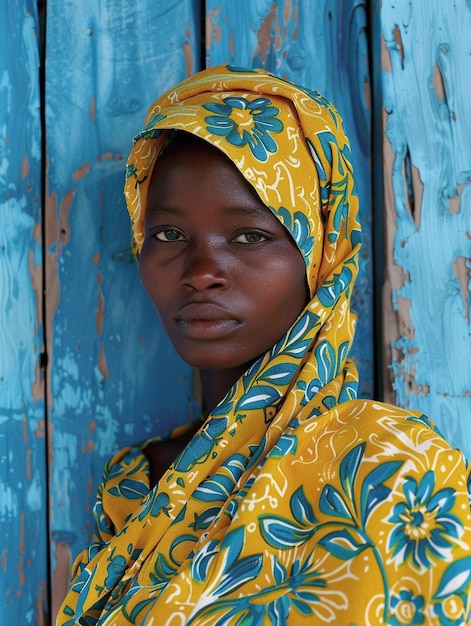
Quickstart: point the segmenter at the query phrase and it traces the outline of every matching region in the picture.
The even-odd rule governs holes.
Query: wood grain
[[[433,0],[427,3],[383,2],[381,13],[383,110],[385,126],[384,147],[384,166],[386,245],[386,279],[384,301],[384,344],[387,357],[386,387],[393,402],[422,411],[434,420],[453,445],[461,447],[467,456],[471,455],[471,333],[470,320],[471,212],[471,106],[469,77],[471,73],[471,6],[464,0],[450,4]]]
[[[46,618],[47,582],[47,499],[46,436],[43,370],[41,366],[41,354],[44,350],[42,318],[43,292],[42,275],[41,194],[41,135],[40,114],[38,24],[37,4],[31,1],[19,0],[14,3],[5,3],[0,21],[0,299],[0,473],[0,623],[5,624],[41,624]]]
[[[192,396],[192,371],[175,356],[139,280],[137,264],[131,254],[129,221],[123,198],[124,168],[132,137],[141,129],[148,106],[162,92],[199,68],[199,13],[190,1],[181,2],[113,1],[70,3],[48,0],[48,46],[46,91],[47,155],[46,260],[48,288],[47,309],[50,362],[49,420],[52,434],[50,442],[52,569],[54,615],[68,586],[64,577],[75,555],[91,541],[94,495],[106,461],[120,448],[166,432],[189,419],[196,408]]]

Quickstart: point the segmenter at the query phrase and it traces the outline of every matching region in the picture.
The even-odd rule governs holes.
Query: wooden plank
[[[262,0],[242,0],[236,3],[229,0],[207,0],[206,5],[206,44],[207,64],[212,66],[224,62],[251,67],[262,67],[297,84],[316,89],[332,101],[342,115],[353,150],[353,163],[356,173],[356,188],[360,201],[364,243],[353,307],[359,316],[352,355],[360,370],[362,396],[372,397],[374,384],[373,355],[373,295],[371,225],[372,219],[370,155],[370,93],[365,3],[355,0],[333,3],[328,0],[280,0],[269,2]]]
[[[124,167],[132,136],[141,128],[148,105],[162,92],[199,68],[199,3],[188,0],[177,2],[152,2],[137,0],[68,2],[48,0],[47,113],[48,192],[46,225],[47,247],[47,317],[51,368],[50,421],[52,426],[51,465],[51,523],[54,615],[66,590],[71,559],[90,542],[91,514],[95,490],[106,460],[122,446],[139,442],[187,421],[197,409],[192,398],[192,371],[175,357],[139,280],[137,265],[131,256],[129,223],[123,199]]]
[[[48,562],[46,500],[47,489],[44,384],[39,357],[43,349],[42,309],[41,198],[41,139],[39,82],[38,20],[37,3],[30,0],[19,0],[13,3],[4,3],[0,21],[0,299],[0,428],[0,623],[5,624],[43,624],[45,618],[47,591]]]
[[[380,5],[380,26],[383,45],[382,74],[385,127],[384,148],[387,248],[384,329],[388,371],[389,398],[404,406],[419,409],[431,417],[454,445],[462,448],[467,456],[471,456],[471,332],[470,328],[471,210],[471,101],[470,94],[471,58],[471,6],[466,0],[447,3],[437,0],[413,3],[386,1]]]

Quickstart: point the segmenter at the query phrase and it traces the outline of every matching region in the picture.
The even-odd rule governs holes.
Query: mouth
[[[204,303],[198,304],[195,303],[184,306],[175,319],[175,324],[183,334],[194,339],[219,339],[223,338],[235,330],[242,323],[216,305]]]

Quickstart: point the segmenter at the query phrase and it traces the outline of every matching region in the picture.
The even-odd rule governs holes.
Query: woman
[[[348,355],[355,325],[349,305],[361,242],[348,145],[338,113],[319,94],[293,86],[262,71],[217,66],[194,76],[156,100],[129,157],[125,190],[143,282],[178,353],[201,370],[206,418],[197,433],[192,425],[175,432],[168,443],[157,439],[119,452],[107,466],[97,502],[95,542],[76,559],[70,590],[61,609],[58,624],[256,625],[261,624],[465,624],[470,617],[471,535],[466,464],[460,451],[452,450],[424,416],[380,403],[356,399],[357,372]]]

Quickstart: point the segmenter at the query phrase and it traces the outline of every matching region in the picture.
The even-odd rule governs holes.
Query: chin
[[[254,358],[248,361],[243,358],[235,358],[225,354],[218,355],[213,353],[213,354],[205,356],[200,353],[198,355],[192,354],[190,355],[186,352],[176,350],[182,360],[190,366],[203,370],[215,370],[219,371],[228,370],[233,370],[240,371],[241,376],[253,363],[256,359]]]

